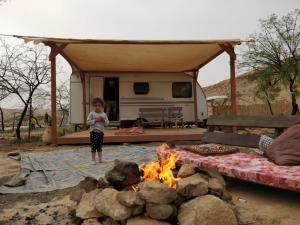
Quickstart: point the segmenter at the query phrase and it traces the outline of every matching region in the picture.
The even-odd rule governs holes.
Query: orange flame
[[[176,167],[176,163],[178,159],[177,155],[175,154],[171,154],[167,157],[163,157],[162,152],[164,149],[170,147],[166,144],[162,144],[157,150],[157,151],[160,156],[160,161],[158,161],[152,162],[146,165],[141,168],[143,170],[144,174],[142,178],[141,179],[142,181],[149,180],[158,180],[172,188],[176,188],[176,181],[179,179],[174,177],[172,170]]]

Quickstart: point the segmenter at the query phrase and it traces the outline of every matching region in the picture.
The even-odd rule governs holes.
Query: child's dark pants
[[[97,152],[101,152],[102,150],[103,139],[104,135],[103,132],[99,132],[91,131],[90,134],[91,151],[91,152],[95,153],[97,150]]]

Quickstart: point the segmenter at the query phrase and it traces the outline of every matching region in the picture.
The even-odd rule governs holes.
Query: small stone
[[[92,219],[88,219],[84,220],[82,224],[80,225],[104,225],[98,221],[98,220],[94,218]]]
[[[159,182],[160,181],[144,181],[138,185],[140,191],[138,193],[141,199],[145,200],[148,203],[164,204],[168,204],[176,200],[177,196],[177,193],[175,189],[168,186]]]
[[[118,191],[114,189],[110,188],[106,188],[95,197],[95,206],[98,211],[104,215],[110,217],[115,220],[119,221],[120,220],[124,220],[130,217],[132,212],[132,209],[121,204],[119,202],[117,199]]]
[[[218,198],[212,195],[204,195],[206,196],[201,196],[191,200],[181,205],[179,209],[178,217],[179,225],[200,225],[198,224],[205,225],[238,225],[236,216],[233,211],[225,202]]]
[[[107,217],[108,218],[104,218],[103,221],[100,222],[104,225],[120,225],[120,223],[116,221],[111,218]]]
[[[156,220],[145,217],[136,217],[129,219],[126,224],[127,225],[171,225],[171,224],[167,222],[161,221]]]
[[[117,200],[123,205],[129,207],[134,207],[138,205],[139,205],[143,206],[145,203],[138,195],[136,192],[132,191],[120,191],[117,195]]]
[[[189,199],[190,198],[199,196],[204,195],[208,193],[208,182],[204,179],[198,174],[194,174],[194,175],[184,178],[180,179],[177,183],[176,189],[179,194]]]
[[[141,174],[139,168],[137,164],[133,162],[129,162],[117,160],[115,160],[113,169],[109,171],[105,174],[105,177],[109,184],[119,190],[123,189],[122,188],[136,184],[140,182],[140,178]]]
[[[145,209],[144,205],[139,205],[132,208],[132,216],[136,216],[141,215],[144,211],[144,207]]]
[[[54,222],[52,217],[46,214],[41,214],[35,217],[36,224],[43,225],[53,224],[53,222]]]
[[[104,216],[100,213],[100,211],[99,213],[95,207],[94,200],[98,193],[102,192],[101,191],[100,189],[96,189],[88,193],[84,193],[77,207],[76,212],[76,216],[83,219],[96,218]]]
[[[82,196],[85,192],[85,190],[84,189],[79,187],[78,185],[77,187],[72,190],[70,194],[70,198],[71,200],[76,202],[78,204],[80,201],[82,197]]]
[[[148,203],[150,204],[146,204],[146,216],[147,216],[154,219],[161,220],[165,220],[171,218],[174,213],[176,210],[176,208],[171,205],[167,204],[154,204]]]
[[[182,178],[184,178],[195,174],[196,173],[195,168],[198,166],[194,164],[183,164],[180,168],[178,172],[177,177]]]
[[[231,201],[232,200],[232,196],[228,191],[224,191],[222,197],[221,196],[222,200],[227,201]]]
[[[87,177],[79,183],[79,187],[85,190],[86,193],[87,191],[87,193],[92,191],[98,188],[98,181],[96,179],[89,177]]]
[[[98,184],[97,188],[102,189],[108,188],[109,187],[109,183],[107,182],[105,178],[102,177],[98,179]]]

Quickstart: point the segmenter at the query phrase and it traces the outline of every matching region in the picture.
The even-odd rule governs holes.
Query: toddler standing
[[[104,112],[104,102],[101,98],[97,97],[92,100],[93,111],[90,112],[87,119],[87,125],[89,126],[90,134],[90,141],[91,145],[92,159],[91,163],[94,165],[96,164],[96,152],[98,153],[98,157],[99,163],[103,163],[102,156],[102,148],[104,133],[104,126],[108,125],[109,121],[107,116]]]

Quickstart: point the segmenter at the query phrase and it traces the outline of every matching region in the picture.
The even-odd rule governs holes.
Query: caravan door
[[[89,95],[90,103],[90,110],[92,110],[92,102],[95,97],[99,97],[103,98],[104,88],[104,78],[99,76],[92,76],[94,77],[90,77],[90,97]]]

